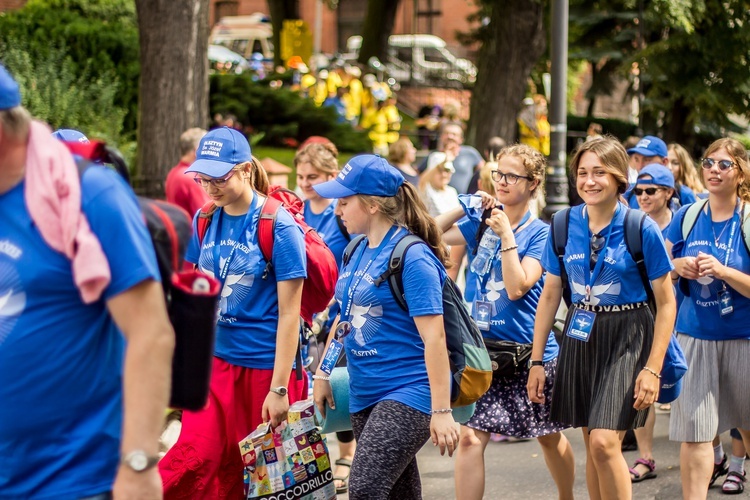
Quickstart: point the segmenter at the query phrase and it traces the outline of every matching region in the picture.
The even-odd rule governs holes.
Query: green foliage
[[[371,150],[371,145],[366,132],[355,131],[350,125],[338,123],[336,111],[329,107],[316,107],[313,102],[287,89],[272,89],[267,86],[253,82],[249,75],[211,75],[210,80],[210,114],[234,114],[242,124],[252,127],[254,133],[262,132],[264,136],[260,143],[269,146],[287,146],[300,143],[310,136],[317,135],[328,137],[341,151],[361,152]]]

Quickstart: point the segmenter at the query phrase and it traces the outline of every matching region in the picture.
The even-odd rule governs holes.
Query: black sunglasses
[[[605,244],[606,240],[601,234],[596,233],[592,235],[590,242],[590,248],[591,252],[589,265],[590,267],[590,271],[592,271],[596,265],[598,258],[599,253],[603,248]]]
[[[634,188],[634,192],[636,196],[640,196],[644,193],[648,195],[648,196],[652,196],[658,191],[663,189],[664,188],[656,187],[652,187],[648,188],[644,188],[646,189],[638,188]]]
[[[703,158],[701,164],[703,169],[710,170],[716,163],[721,171],[725,171],[731,169],[735,164],[735,162],[728,160],[716,160],[712,158]]]

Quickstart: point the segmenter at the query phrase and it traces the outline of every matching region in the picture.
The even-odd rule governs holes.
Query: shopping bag
[[[314,402],[310,399],[297,402],[290,406],[287,420],[274,430],[269,423],[262,424],[253,432],[239,443],[241,453],[244,465],[247,488],[247,499],[286,500],[290,499],[309,500],[335,500],[336,494],[331,464],[326,443],[315,424]]]

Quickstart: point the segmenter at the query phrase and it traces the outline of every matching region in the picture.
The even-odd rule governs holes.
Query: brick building
[[[0,12],[7,10],[17,9],[23,6],[28,0],[0,0]]]

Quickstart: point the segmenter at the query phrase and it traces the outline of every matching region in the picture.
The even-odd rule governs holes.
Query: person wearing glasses
[[[572,158],[571,166],[577,191],[585,204],[570,208],[567,243],[562,257],[572,304],[568,311],[561,344],[551,401],[550,418],[565,425],[582,428],[587,457],[586,468],[589,498],[631,498],[632,486],[627,464],[621,452],[621,443],[626,430],[644,426],[648,409],[657,397],[660,373],[674,323],[675,301],[669,274],[673,267],[658,227],[652,219],[645,219],[641,230],[647,271],[657,303],[656,318],[652,315],[638,270],[624,242],[624,220],[628,207],[618,201],[628,186],[628,156],[621,144],[613,138],[605,137],[583,143]],[[549,397],[546,391],[545,351],[553,322],[563,294],[562,272],[551,234],[540,259],[547,273],[535,320],[533,348],[527,390],[532,403],[546,403]]]
[[[285,421],[290,403],[307,398],[307,381],[305,376],[298,380],[292,368],[298,344],[302,286],[306,273],[306,255],[302,231],[283,207],[279,208],[274,229],[273,270],[263,279],[267,265],[258,245],[258,223],[268,186],[266,173],[252,156],[249,142],[240,132],[224,127],[208,132],[200,141],[195,162],[186,170],[206,191],[217,208],[202,242],[195,233],[187,249],[186,260],[222,283],[209,401],[204,410],[183,412],[181,436],[159,464],[166,498],[240,498],[243,494],[243,466],[238,443],[260,424],[269,420],[274,427]],[[197,213],[193,226],[197,233]]]
[[[689,206],[678,212],[667,234],[667,245],[674,258],[675,271],[671,274],[685,294],[680,307],[676,326],[677,336],[686,357],[688,369],[683,379],[681,396],[673,403],[670,422],[670,439],[682,442],[680,458],[684,498],[706,498],[714,467],[712,441],[716,435],[736,427],[746,444],[750,444],[750,393],[747,389],[747,382],[750,378],[750,287],[750,258],[745,242],[745,206],[750,200],[750,173],[746,149],[736,139],[724,138],[716,141],[708,147],[701,162],[703,183],[708,191],[708,201],[697,201],[703,205],[691,230],[684,238],[682,223]],[[745,475],[736,471],[726,478],[744,487]]]
[[[501,149],[495,162],[488,162],[497,198],[480,191],[468,204],[481,206],[494,209],[486,224],[500,239],[500,245],[490,264],[488,272],[483,275],[474,274],[475,299],[472,304],[473,314],[486,339],[510,341],[529,345],[532,341],[534,318],[544,279],[540,260],[548,232],[548,225],[532,215],[529,206],[532,199],[543,192],[546,163],[544,156],[530,146],[517,144]],[[571,445],[561,431],[567,427],[551,420],[549,399],[555,374],[558,347],[553,334],[548,329],[543,356],[546,379],[544,390],[548,399],[545,404],[532,404],[527,395],[526,386],[529,370],[525,366],[513,376],[495,377],[489,390],[477,403],[474,415],[461,429],[455,469],[455,490],[458,499],[482,499],[484,494],[485,480],[484,452],[492,433],[522,439],[537,438],[561,499],[573,499],[574,461]],[[471,216],[463,218],[465,210],[460,207],[437,218],[438,223],[445,231],[443,241],[450,245],[467,245],[470,255],[476,250],[480,220]],[[490,313],[486,320],[479,316],[485,307]]]

